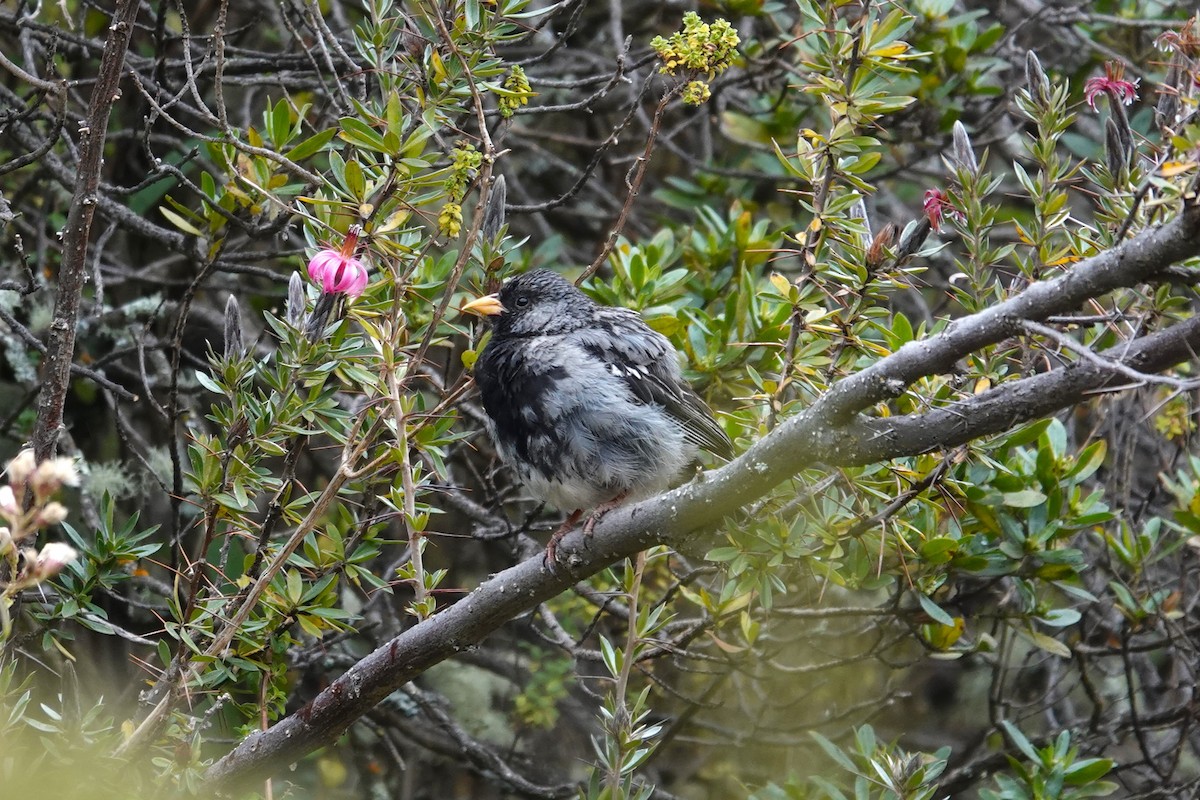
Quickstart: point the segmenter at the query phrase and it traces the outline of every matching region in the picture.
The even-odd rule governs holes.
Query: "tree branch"
[[[891,458],[950,448],[987,436],[1007,431],[1019,424],[1040,418],[1079,402],[1111,385],[1114,378],[1125,376],[1127,369],[1146,374],[1161,371],[1197,355],[1200,350],[1200,316],[1142,338],[1130,344],[1123,343],[1103,352],[1106,363],[1082,361],[1025,379],[1004,383],[992,390],[951,406],[916,415],[886,418],[863,418],[837,431],[838,459],[832,462],[841,465],[861,465]],[[1127,388],[1131,385],[1126,380],[1120,388]]]
[[[907,417],[867,418],[854,413],[903,392],[914,380],[948,371],[960,357],[1021,331],[1020,321],[1073,311],[1086,299],[1147,280],[1174,262],[1200,253],[1197,210],[1189,206],[1174,220],[1078,264],[1061,278],[1034,284],[1013,299],[957,321],[929,339],[911,343],[866,370],[841,381],[805,411],[789,419],[731,463],[659,497],[613,510],[601,520],[587,544],[578,530],[568,535],[558,547],[568,564],[556,574],[544,568],[541,554],[495,575],[457,603],[404,632],[355,664],[307,705],[265,731],[253,733],[207,771],[208,788],[227,791],[248,786],[317,748],[331,743],[374,705],[433,665],[477,644],[500,626],[621,559],[652,546],[672,542],[716,525],[721,517],[761,497],[782,481],[815,465],[850,466],[955,446],[1055,412],[1110,384],[1115,374],[1111,365],[1082,362],[1001,386],[951,406]],[[1198,317],[1107,352],[1105,357],[1141,372],[1163,370],[1191,356],[1200,343],[1200,321]]]
[[[1021,332],[1021,320],[1041,321],[1049,316],[1075,310],[1086,300],[1119,288],[1138,284],[1176,262],[1200,253],[1200,207],[1188,205],[1171,221],[1126,240],[1114,248],[1080,262],[1074,268],[1055,279],[1034,283],[1019,295],[976,314],[956,320],[938,334],[927,339],[911,342],[889,357],[836,384],[817,402],[830,423],[844,423],[856,412],[903,393],[908,386],[923,376],[948,372],[957,360],[980,348]]]
[[[90,101],[89,112],[81,132],[80,154],[74,193],[68,214],[53,319],[50,328],[36,424],[32,439],[35,454],[39,462],[54,455],[71,372],[80,302],[87,273],[86,258],[92,222],[95,214],[105,140],[112,107],[120,95],[118,86],[138,6],[134,0],[118,0],[113,16]]]

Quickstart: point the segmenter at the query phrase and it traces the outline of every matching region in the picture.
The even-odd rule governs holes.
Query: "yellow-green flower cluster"
[[[1164,404],[1154,419],[1155,429],[1161,434],[1171,439],[1181,439],[1195,432],[1197,426],[1191,417],[1187,402],[1182,398],[1175,398]]]
[[[439,232],[451,238],[456,238],[461,230],[463,218],[461,202],[448,201],[443,205],[438,217],[438,224]]]
[[[681,95],[684,103],[688,105],[699,105],[707,101],[711,97],[711,92],[708,83],[700,80],[688,82]]]
[[[511,117],[519,107],[527,105],[531,97],[535,96],[523,68],[517,65],[513,65],[502,86],[503,92],[499,93],[498,105],[501,116],[505,118]]]
[[[438,226],[440,232],[452,238],[457,237],[462,227],[462,207],[461,202],[474,175],[482,163],[483,156],[472,144],[464,143],[455,147],[451,154],[450,174],[445,183],[447,201],[439,213]]]
[[[654,38],[651,44],[663,62],[661,72],[675,76],[682,70],[706,74],[709,80],[729,66],[735,57],[740,40],[737,34],[726,20],[719,19],[710,24],[703,22],[696,12],[686,12],[683,18],[683,31],[672,34],[669,39],[659,36]]]
[[[455,147],[451,154],[451,168],[455,174],[463,176],[461,182],[464,186],[469,180],[472,174],[482,163],[482,153],[478,152],[472,144],[464,143]]]

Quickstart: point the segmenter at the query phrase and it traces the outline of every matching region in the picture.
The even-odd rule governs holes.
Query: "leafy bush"
[[[1200,23],[1183,4],[1123,0],[1018,17],[1008,6],[944,1],[726,2],[680,15],[663,4],[349,1],[98,7],[69,1],[0,8],[0,307],[3,458],[0,674],[0,776],[16,790],[86,796],[232,792],[335,796],[879,798],[1181,796],[1200,782],[1191,725],[1200,456],[1192,448],[1200,210],[1196,202]],[[714,407],[741,455],[664,496],[610,513],[589,540],[567,536],[563,570],[545,569],[541,539],[567,513],[530,500],[487,442],[469,374],[489,335],[457,312],[468,298],[534,266],[565,272],[601,303],[634,307],[682,353],[686,376]],[[38,469],[61,476],[54,488],[31,483]]]

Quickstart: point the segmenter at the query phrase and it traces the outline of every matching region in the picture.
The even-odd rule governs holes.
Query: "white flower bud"
[[[288,297],[286,308],[286,320],[294,328],[302,328],[307,314],[307,299],[302,279],[297,272],[293,272],[289,280]]]
[[[236,297],[232,294],[228,297],[225,309],[224,332],[224,356],[226,360],[236,360],[244,354],[245,348],[240,310]]]
[[[37,522],[39,527],[44,527],[58,524],[65,520],[68,514],[68,510],[61,503],[55,502],[49,502],[39,513]]]
[[[1027,87],[1030,95],[1038,104],[1045,104],[1049,101],[1051,94],[1051,86],[1048,78],[1036,54],[1031,50],[1027,52],[1025,66]]]
[[[32,450],[27,448],[23,450],[9,462],[6,472],[11,483],[16,486],[23,486],[32,474],[36,466],[35,456]]]
[[[34,575],[40,581],[58,574],[66,565],[78,557],[77,551],[69,545],[59,542],[50,542],[43,546],[42,550],[37,555],[34,567]]]
[[[491,242],[496,238],[505,222],[505,207],[507,194],[505,176],[499,175],[494,182],[488,200],[481,229],[484,240]]]
[[[961,121],[956,121],[953,126],[952,135],[953,155],[954,161],[958,167],[972,174],[977,174],[979,169],[969,134]]]
[[[38,465],[32,479],[32,483],[35,494],[44,497],[53,493],[63,486],[77,486],[79,482],[79,477],[72,458],[66,457],[60,457],[45,461]]]

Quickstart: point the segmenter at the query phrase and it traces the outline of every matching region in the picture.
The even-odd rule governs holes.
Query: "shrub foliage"
[[[1200,785],[1195,709],[1200,452],[1194,449],[1200,255],[1200,23],[1185,2],[1117,0],[1069,6],[912,0],[725,0],[689,11],[661,3],[512,0],[147,3],[0,2],[0,453],[13,464],[0,495],[0,786],[79,797],[233,793],[342,797],[1080,798],[1098,796],[1179,797]],[[457,311],[466,300],[533,266],[561,270],[601,302],[632,307],[672,340],[741,455],[729,464],[705,463],[686,487],[606,515],[590,540],[567,536],[560,570],[543,566],[544,537],[565,513],[530,500],[487,441],[469,374],[488,333]],[[36,470],[60,476],[45,492],[29,483]]]

